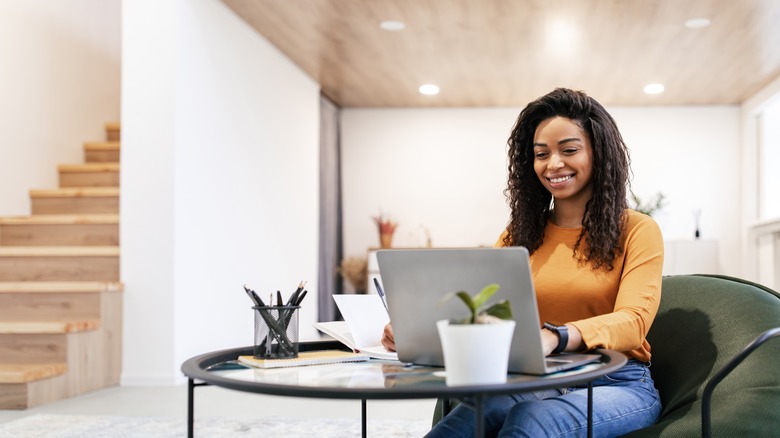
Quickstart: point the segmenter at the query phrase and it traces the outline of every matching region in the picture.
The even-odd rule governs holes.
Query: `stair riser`
[[[64,245],[77,246],[114,246],[119,245],[119,224],[6,224],[0,226],[0,244],[7,246],[60,246]]]
[[[119,150],[88,150],[84,152],[85,162],[90,163],[116,163],[120,162],[120,154]]]
[[[121,139],[121,131],[119,130],[108,129],[107,131],[106,129],[106,135],[107,141],[120,141]]]
[[[63,294],[51,293],[1,293],[0,298],[0,320],[7,321],[22,321],[59,320],[89,318],[100,318],[100,299],[99,294],[91,293],[67,293]]]
[[[119,281],[119,258],[114,256],[54,257],[43,256],[31,257],[4,256],[0,258],[0,281]]]
[[[30,407],[30,397],[28,393],[28,384],[18,384],[0,384],[0,409],[21,410]]]
[[[79,394],[80,392],[72,391],[69,379],[67,375],[61,375],[26,383],[0,384],[0,409],[7,409],[22,410],[60,400]]]
[[[106,197],[33,197],[31,200],[31,209],[33,215],[44,214],[118,214],[119,210],[119,196],[108,196]]]
[[[67,342],[65,334],[0,334],[0,363],[51,363],[66,362],[67,358]]]
[[[59,177],[59,187],[119,187],[120,181],[119,172],[113,172],[105,171],[103,172],[60,172]]]

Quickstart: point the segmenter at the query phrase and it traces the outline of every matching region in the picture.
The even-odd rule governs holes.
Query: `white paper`
[[[348,325],[357,349],[381,346],[381,340],[385,324],[389,324],[389,317],[379,295],[352,295],[340,294],[333,297],[344,319]]]

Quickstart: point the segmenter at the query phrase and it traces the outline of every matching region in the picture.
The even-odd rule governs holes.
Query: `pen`
[[[303,300],[307,293],[307,290],[304,290],[297,298],[297,300],[294,305],[298,306]]]
[[[255,305],[255,306],[259,306],[259,305],[254,297],[253,298],[252,291],[244,285],[243,287],[250,299]]]
[[[251,289],[250,289],[244,285],[244,288],[251,301],[257,306],[261,307],[264,306],[264,303],[256,293],[256,292]]]
[[[385,299],[385,295],[383,290],[379,282],[375,276],[373,280],[377,290],[379,296],[389,316],[389,310],[386,303]]]
[[[258,306],[260,307],[264,307],[265,305],[261,298],[257,295],[255,291],[251,290],[251,293],[254,298],[256,301]]]
[[[292,293],[286,305],[289,306],[293,306],[297,305],[298,297],[301,292],[302,292],[305,285],[305,281],[301,281],[298,286],[296,290]]]

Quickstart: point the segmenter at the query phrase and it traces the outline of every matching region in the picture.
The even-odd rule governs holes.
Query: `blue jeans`
[[[487,398],[484,405],[486,437],[583,437],[587,435],[587,384],[580,386]],[[647,364],[632,359],[619,370],[593,381],[593,437],[615,437],[655,424],[661,412],[661,403]],[[467,406],[459,405],[436,425],[425,437],[474,437],[474,411]]]

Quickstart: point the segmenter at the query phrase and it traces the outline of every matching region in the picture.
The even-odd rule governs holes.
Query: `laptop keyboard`
[[[546,364],[550,366],[561,365],[572,363],[572,361],[571,360],[561,359],[552,359],[548,358],[547,360],[546,358]]]

